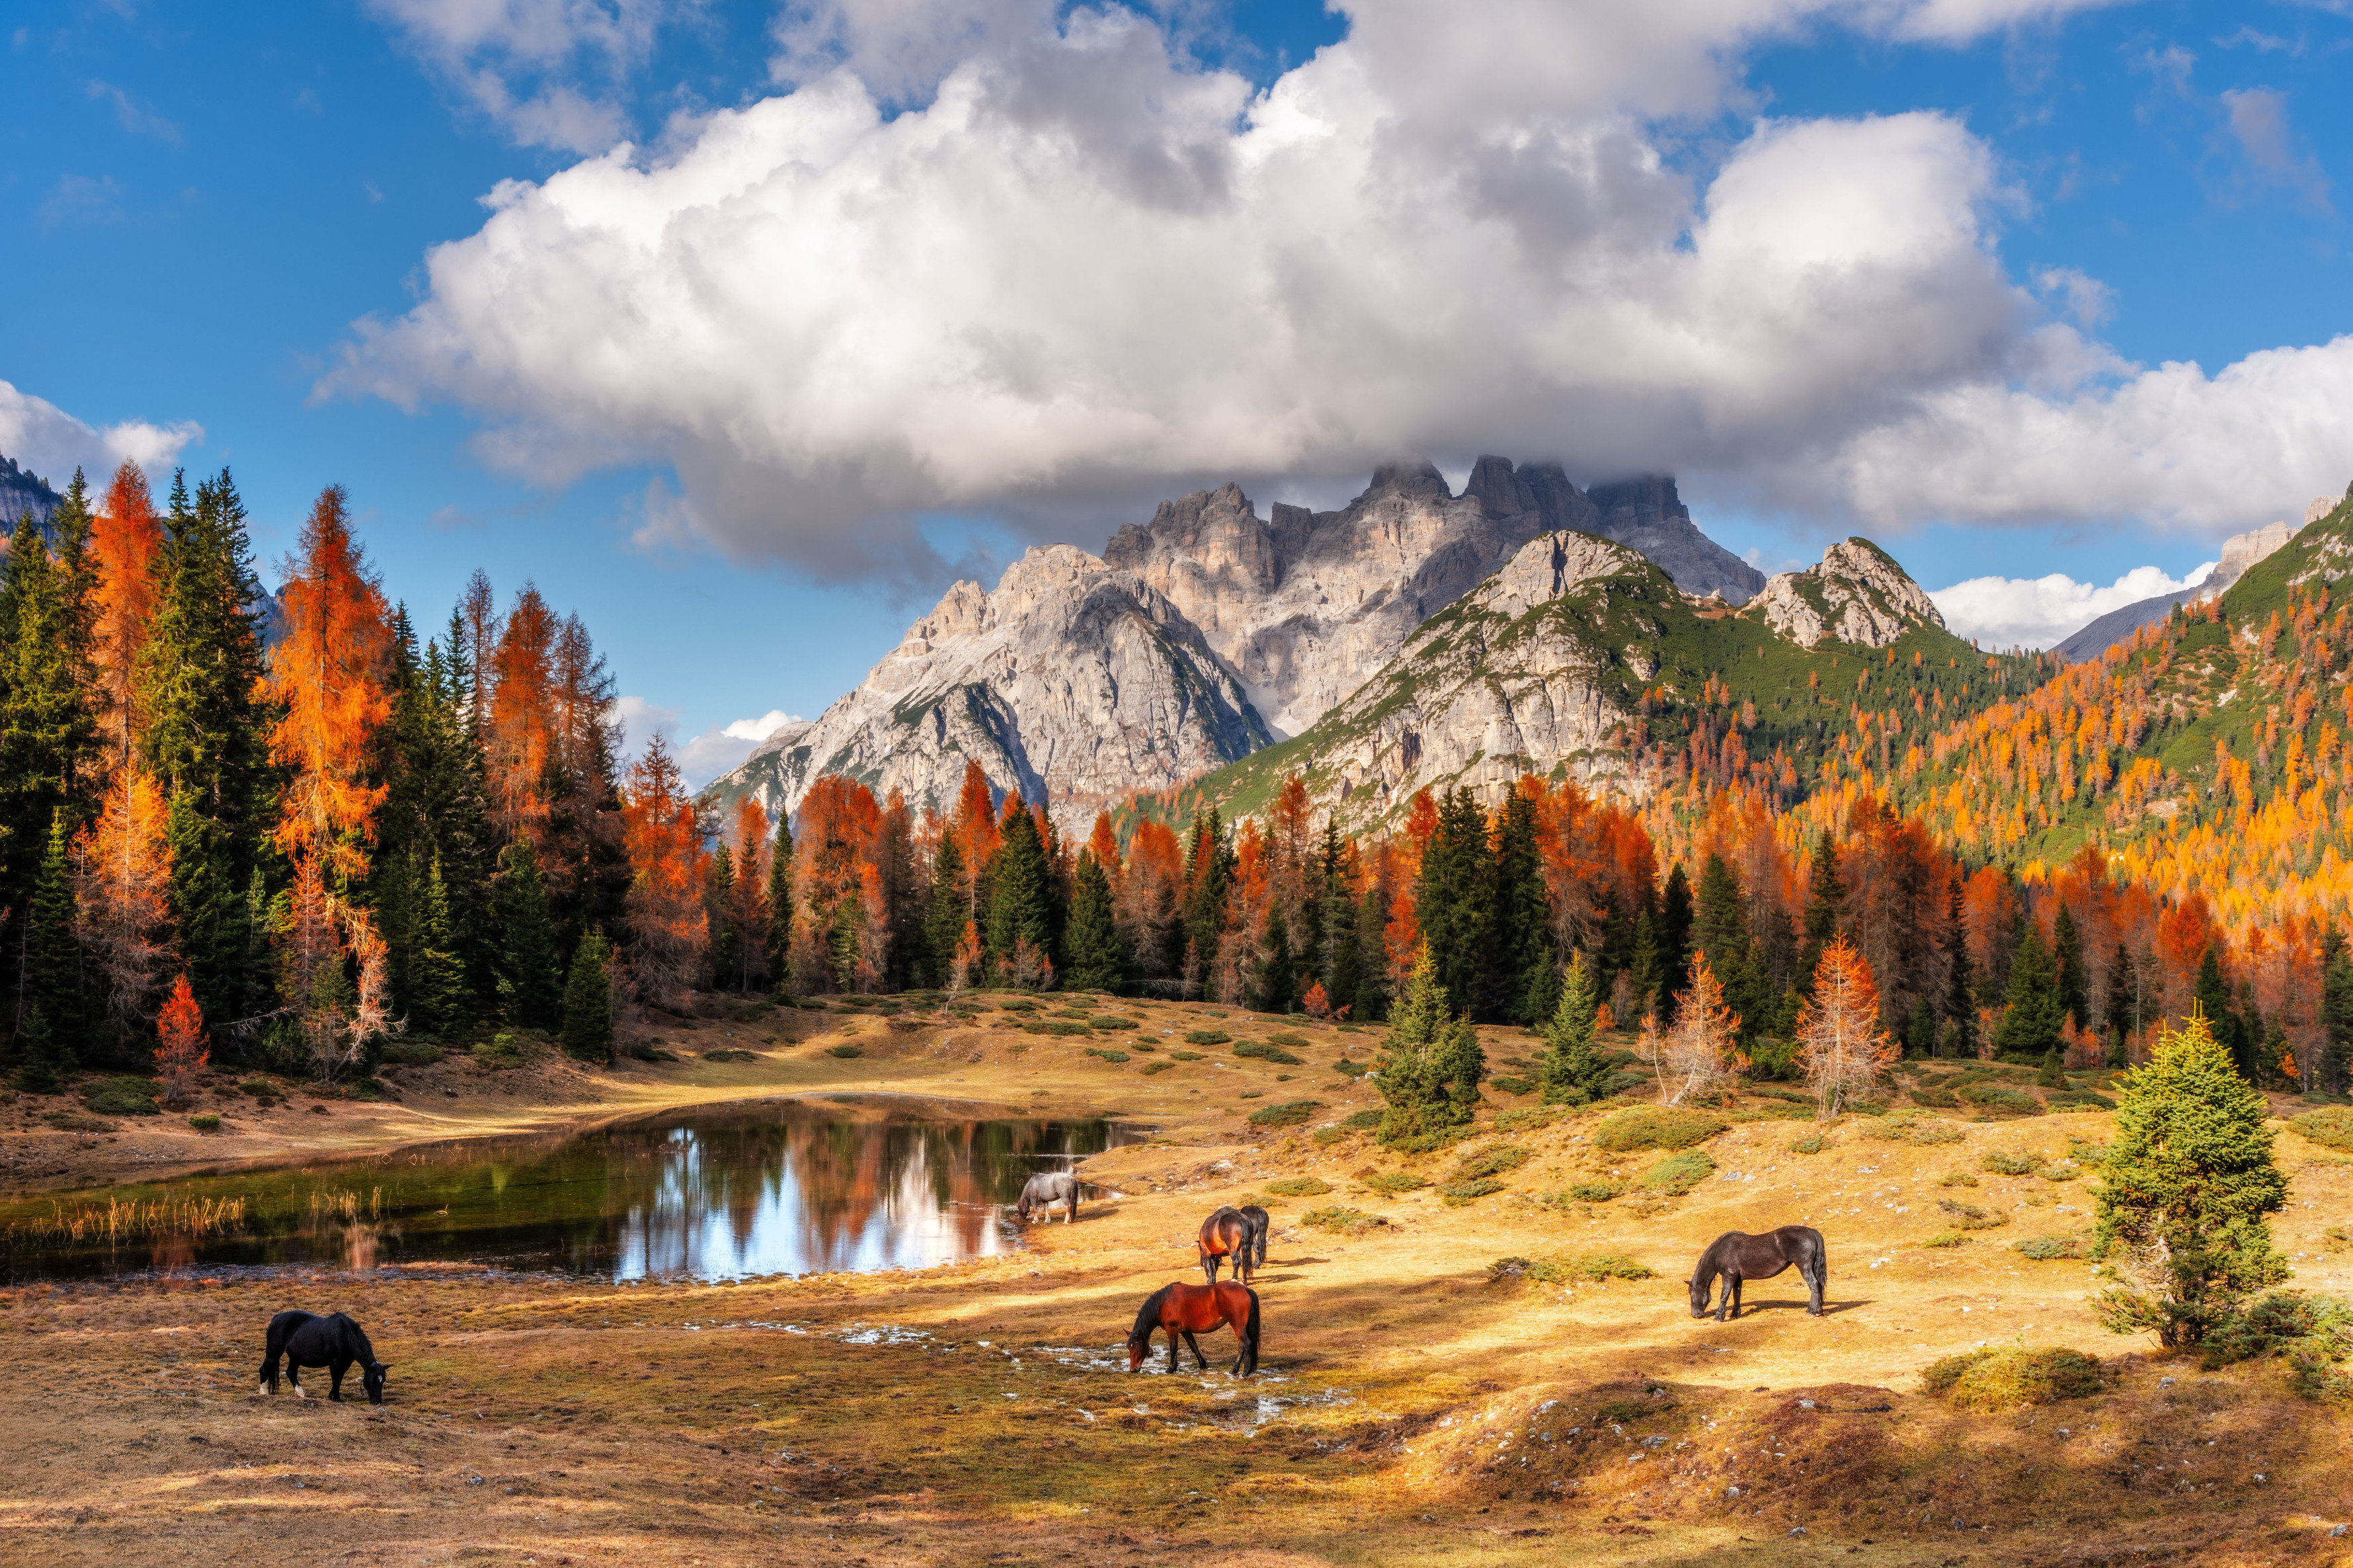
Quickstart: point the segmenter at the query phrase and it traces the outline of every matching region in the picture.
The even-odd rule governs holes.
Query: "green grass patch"
[[[1335,1234],[1360,1237],[1375,1227],[1387,1226],[1390,1223],[1385,1216],[1342,1205],[1334,1205],[1308,1211],[1300,1215],[1300,1224]]]
[[[1487,1079],[1489,1086],[1500,1092],[1516,1097],[1533,1093],[1538,1086],[1533,1080],[1514,1076],[1499,1076]]]
[[[828,1048],[828,1054],[835,1058],[847,1059],[863,1057],[863,1047],[855,1044],[838,1044]]]
[[[1716,1170],[1715,1162],[1702,1150],[1688,1149],[1667,1156],[1646,1168],[1636,1179],[1637,1184],[1652,1193],[1680,1196],[1688,1193]]]
[[[123,1075],[100,1079],[81,1088],[80,1099],[87,1109],[101,1115],[153,1115],[158,1113],[159,1085],[151,1079],[136,1076]]]
[[[1396,1195],[1427,1187],[1430,1184],[1428,1179],[1408,1172],[1380,1173],[1361,1179],[1367,1189],[1388,1195]]]
[[[1267,1106],[1253,1111],[1247,1120],[1252,1127],[1268,1128],[1295,1125],[1306,1122],[1323,1102],[1311,1100],[1303,1100]]]
[[[2088,1244],[2081,1237],[2046,1235],[2021,1238],[2010,1244],[2011,1249],[2032,1260],[2083,1259],[2089,1256]]]
[[[1331,1184],[1313,1175],[1280,1179],[1266,1184],[1264,1189],[1267,1193],[1282,1197],[1300,1197],[1321,1196],[1333,1191]]]
[[[1968,1409],[1993,1412],[2097,1394],[2104,1385],[2097,1360],[2068,1347],[1982,1347],[1933,1363],[1920,1373],[1924,1391]]]
[[[2353,1107],[2328,1106],[2300,1113],[2288,1119],[2286,1125],[2302,1137],[2327,1147],[2345,1152],[2353,1152]]]
[[[1482,1197],[1504,1189],[1507,1184],[1494,1178],[1480,1178],[1449,1184],[1439,1188],[1441,1202],[1451,1207],[1465,1206]]]
[[[1645,1108],[1622,1110],[1607,1117],[1597,1128],[1593,1137],[1596,1146],[1609,1152],[1626,1152],[1645,1149],[1678,1150],[1696,1145],[1724,1131],[1730,1124],[1722,1117],[1689,1108]]]

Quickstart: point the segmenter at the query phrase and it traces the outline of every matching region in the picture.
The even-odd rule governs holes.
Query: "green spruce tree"
[[[458,948],[458,941],[439,858],[431,863],[419,897],[417,951],[411,979],[411,1016],[419,1026],[440,1038],[456,1038],[472,1024],[472,995]]]
[[[544,884],[533,838],[522,837],[509,847],[497,897],[496,921],[502,937],[499,981],[502,1016],[511,1027],[550,1030],[560,1021],[562,994],[557,955]]]
[[[1415,887],[1415,915],[1439,984],[1450,997],[1462,997],[1469,1009],[1479,1007],[1488,967],[1487,954],[1494,908],[1493,867],[1489,854],[1486,818],[1472,792],[1464,785],[1450,791],[1440,801],[1436,828],[1425,847]]]
[[[1249,1006],[1262,1013],[1288,1013],[1293,1001],[1293,959],[1287,923],[1279,902],[1270,910],[1250,976]]]
[[[1672,1019],[1689,973],[1693,942],[1694,906],[1691,885],[1680,861],[1670,868],[1653,928],[1657,957],[1654,984],[1659,1021],[1662,1026]]]
[[[1077,859],[1075,885],[1066,938],[1068,963],[1063,977],[1065,985],[1071,990],[1116,993],[1125,985],[1127,960],[1113,918],[1113,900],[1108,875],[1091,851],[1082,849]]]
[[[1968,946],[1963,885],[1957,874],[1948,882],[1947,915],[1941,942],[1947,978],[1943,1005],[1946,1032],[1959,1057],[1974,1057],[1977,1047],[1976,984]]]
[[[793,916],[794,844],[788,813],[779,811],[770,864],[767,894],[767,929],[764,934],[768,960],[768,972],[773,988],[779,994],[789,994],[795,990],[791,967],[791,937]],[[953,834],[942,845],[943,852],[953,852]]]
[[[1485,942],[1488,962],[1487,1016],[1510,1024],[1541,1024],[1550,1012],[1530,1013],[1530,1003],[1549,1000],[1552,988],[1546,978],[1559,973],[1552,939],[1550,901],[1543,873],[1535,801],[1514,788],[1498,814],[1492,879],[1491,929]]]
[[[1541,1099],[1546,1104],[1582,1105],[1607,1096],[1616,1070],[1595,1047],[1595,1028],[1599,1001],[1582,952],[1573,952],[1562,983],[1560,998],[1545,1035],[1546,1044],[1540,1064]]]
[[[1837,843],[1827,827],[1818,831],[1811,860],[1809,894],[1802,919],[1802,941],[1798,962],[1798,984],[1809,996],[1811,993],[1814,974],[1821,952],[1837,933],[1843,915],[1846,890],[1840,875]]]
[[[1050,914],[1048,888],[1049,868],[1044,846],[1030,811],[1017,810],[1005,824],[1004,838],[989,865],[990,896],[986,932],[987,955],[992,968],[1013,958],[1018,944],[1026,944],[1027,952],[1050,957]]]
[[[2030,917],[2021,922],[2019,941],[2011,960],[2004,1010],[1996,1032],[1995,1050],[2006,1059],[2037,1062],[2058,1045],[2065,1015],[2050,956],[2042,941],[2037,922]]]
[[[1458,1129],[1471,1126],[1478,1099],[1477,1086],[1484,1071],[1483,1055],[1469,1021],[1450,1017],[1447,994],[1437,979],[1434,963],[1426,948],[1421,952],[1405,994],[1395,1007],[1372,1081],[1386,1103],[1378,1140],[1393,1148],[1425,1149],[1438,1146]]]
[[[734,878],[733,856],[728,846],[721,844],[711,857],[705,897],[705,910],[708,935],[707,959],[716,988],[724,988],[740,970],[746,934],[739,930],[733,917]]]
[[[608,1063],[612,1058],[614,1034],[608,967],[609,946],[601,932],[593,929],[583,935],[575,952],[565,987],[560,1037],[566,1053],[581,1060]]]
[[[2069,909],[2063,901],[2054,921],[2052,957],[2059,996],[2063,1007],[2078,1029],[2088,1027],[2092,1018],[2088,994],[2088,983],[2080,935]]]

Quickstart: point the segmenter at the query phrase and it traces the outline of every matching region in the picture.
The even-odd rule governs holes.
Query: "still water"
[[[725,1279],[765,1274],[917,1268],[1011,1250],[1020,1244],[1002,1215],[1029,1176],[1147,1136],[1147,1128],[1103,1121],[943,1121],[863,1114],[784,1100],[659,1116],[581,1133],[426,1146],[382,1157],[0,1201],[0,1278],[13,1283],[167,1270],[309,1265],[351,1269],[452,1261],[605,1278]]]

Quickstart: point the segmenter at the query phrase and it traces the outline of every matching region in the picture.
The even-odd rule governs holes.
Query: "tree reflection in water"
[[[797,1103],[651,1119],[578,1135],[435,1146],[375,1161],[231,1175],[0,1205],[0,1274],[13,1280],[232,1265],[310,1264],[348,1268],[430,1261],[468,1261],[617,1278],[702,1278],[919,1267],[1002,1251],[1018,1245],[998,1216],[1031,1174],[1144,1135],[1143,1130],[1103,1121],[939,1121],[840,1116]],[[137,1195],[159,1219],[150,1231],[60,1226],[56,1216]],[[197,1228],[170,1223],[172,1214],[220,1211],[228,1198],[242,1198],[237,1223]]]

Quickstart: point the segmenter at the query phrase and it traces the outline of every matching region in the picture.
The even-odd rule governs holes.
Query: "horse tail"
[[[1170,1291],[1175,1288],[1173,1284],[1163,1287],[1146,1299],[1140,1309],[1130,1335],[1130,1340],[1148,1342],[1151,1332],[1159,1326],[1161,1312]]]
[[[1242,1337],[1243,1375],[1252,1375],[1256,1372],[1259,1359],[1261,1328],[1260,1298],[1255,1290],[1245,1287],[1249,1305]]]

